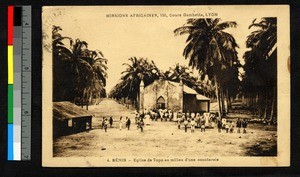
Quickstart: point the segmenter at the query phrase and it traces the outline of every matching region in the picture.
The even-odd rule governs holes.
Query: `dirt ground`
[[[134,116],[132,109],[128,109],[112,100],[108,99],[97,105],[88,108],[94,114],[93,123],[93,130],[87,132],[83,132],[71,135],[60,137],[54,140],[54,157],[76,157],[91,156],[95,157],[122,156],[131,156],[140,157],[144,156],[165,157],[173,156],[182,157],[192,154],[199,157],[234,156],[277,156],[277,134],[276,127],[268,127],[257,124],[249,124],[246,134],[238,133],[227,133],[223,130],[220,134],[216,129],[206,129],[206,132],[201,132],[197,128],[193,134],[188,128],[188,132],[184,132],[183,126],[178,130],[176,122],[155,121],[151,121],[151,125],[145,126],[144,133],[140,131],[134,123]],[[131,117],[132,122],[130,130],[125,129],[119,130],[117,120],[120,116],[120,113],[123,117],[127,116]],[[103,116],[113,116],[114,120],[113,128],[108,128],[107,132],[99,128]]]

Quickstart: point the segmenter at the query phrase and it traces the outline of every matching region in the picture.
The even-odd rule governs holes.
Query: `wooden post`
[[[139,103],[139,112],[142,113],[143,113],[144,109],[144,83],[145,82],[141,81],[140,85],[140,89],[139,98],[140,96]]]
[[[180,80],[179,87],[179,95],[180,109],[181,113],[183,113],[184,109],[184,101],[183,103],[184,96],[184,92],[183,94],[184,90],[183,91],[184,86],[182,80]]]

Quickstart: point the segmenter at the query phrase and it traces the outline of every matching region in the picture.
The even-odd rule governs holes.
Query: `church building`
[[[210,108],[210,99],[203,95],[199,94],[191,88],[185,85],[180,80],[180,83],[175,82],[161,79],[155,81],[151,84],[145,87],[142,81],[140,85],[139,106],[140,110],[157,108],[158,109],[170,109],[174,111],[187,112],[197,112],[201,113],[205,112],[209,112]]]

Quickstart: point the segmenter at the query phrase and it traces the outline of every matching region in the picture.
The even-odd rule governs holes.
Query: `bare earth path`
[[[145,126],[144,132],[140,132],[134,123],[134,118],[133,109],[128,109],[124,106],[119,104],[115,101],[110,99],[104,99],[99,105],[89,106],[89,111],[94,114],[93,123],[93,130],[89,131],[61,137],[54,140],[54,156],[59,157],[70,157],[68,156],[78,157],[87,156],[102,157],[116,156],[114,157],[126,156],[143,157],[143,156],[166,157],[174,156],[181,157],[194,155],[196,157],[236,156],[263,155],[276,155],[277,133],[276,131],[269,130],[262,126],[249,124],[249,126],[247,134],[229,133],[218,133],[216,129],[207,129],[205,133],[201,133],[199,129],[196,129],[195,133],[191,133],[190,128],[186,134],[182,127],[179,131],[175,122],[170,122],[152,121],[150,126]],[[113,128],[108,128],[108,132],[104,132],[99,126],[103,116],[113,116],[115,122]],[[130,131],[124,128],[120,131],[117,122],[120,116],[126,117],[127,116],[131,118],[132,122]]]

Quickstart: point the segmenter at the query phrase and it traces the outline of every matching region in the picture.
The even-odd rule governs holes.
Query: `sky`
[[[61,35],[86,41],[90,50],[100,50],[108,60],[108,75],[106,89],[108,93],[113,86],[117,84],[121,76],[121,72],[126,68],[121,64],[129,62],[129,57],[140,57],[147,58],[154,61],[158,68],[165,71],[177,63],[184,65],[188,65],[188,61],[182,56],[183,50],[186,45],[185,41],[188,35],[175,36],[173,30],[185,24],[186,20],[192,17],[186,17],[182,15],[185,13],[197,13],[206,14],[206,12],[217,12],[221,21],[237,21],[238,27],[225,30],[234,36],[239,46],[237,50],[239,58],[243,64],[242,56],[246,50],[245,42],[247,37],[254,29],[248,29],[254,18],[261,18],[248,10],[236,9],[235,13],[230,13],[231,9],[220,11],[220,8],[214,11],[208,8],[186,6],[182,7],[162,8],[164,7],[144,7],[140,6],[136,7],[101,7],[76,6],[70,7],[67,6],[63,7],[51,7],[43,9],[43,29],[49,29],[53,25],[60,26],[62,29]],[[157,14],[157,16],[151,17],[106,17],[107,14],[120,14],[129,16],[132,14]],[[167,14],[167,18],[159,17],[162,13]]]

